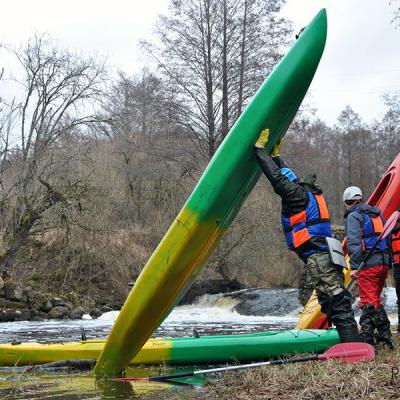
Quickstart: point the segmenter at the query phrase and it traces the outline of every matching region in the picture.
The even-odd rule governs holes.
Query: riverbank
[[[189,390],[183,393],[169,395],[168,399],[205,400],[224,400],[237,399],[241,400],[278,399],[311,400],[346,399],[350,400],[369,399],[398,399],[400,391],[400,342],[399,337],[395,337],[395,351],[382,350],[378,352],[374,361],[366,363],[350,364],[343,364],[332,361],[322,362],[313,362],[280,366],[259,368],[252,370],[226,373],[223,377],[209,381],[202,390]]]
[[[3,270],[0,274],[0,322],[8,322],[29,320],[34,321],[53,319],[81,319],[85,314],[95,319],[104,313],[114,310],[120,310],[135,280],[160,237],[137,232],[130,235],[124,231],[117,236],[124,239],[115,251],[106,251],[106,242],[96,244],[105,252],[101,252],[94,244],[92,249],[98,249],[92,253],[77,243],[66,243],[57,236],[57,231],[52,235],[29,241],[30,251],[22,254],[14,261],[9,270]],[[215,254],[180,301],[179,305],[192,304],[201,296],[235,292],[245,289],[253,288],[263,290],[268,287],[283,288],[296,287],[301,266],[298,259],[277,242],[276,244],[286,255],[273,258],[270,253],[268,259],[264,259],[263,267],[256,271],[241,264],[240,272],[233,273],[234,263],[223,262],[224,269],[217,268],[219,256]],[[273,312],[280,312],[281,304],[275,301],[269,302],[263,301],[262,295],[252,293],[253,298],[237,298],[238,312],[245,315],[269,315]],[[122,253],[127,261],[136,260],[135,269],[131,264],[118,273],[115,262]],[[145,247],[140,257],[127,251],[132,248],[137,250],[139,243]],[[340,238],[344,235],[342,227],[335,225],[334,230],[336,236]],[[63,246],[72,246],[71,251],[62,251]],[[281,273],[287,278],[283,279],[274,276]],[[278,264],[280,268],[270,268],[269,266]],[[107,245],[116,243],[111,240]]]
[[[0,322],[29,321],[36,321],[56,319],[67,319],[78,320],[84,318],[96,318],[105,313],[121,309],[123,302],[120,296],[110,296],[106,290],[99,289],[90,296],[83,296],[74,291],[61,295],[53,288],[43,288],[36,284],[26,285],[17,282],[4,270],[0,276]],[[246,287],[235,280],[212,279],[205,281],[195,282],[178,304],[191,304],[199,297],[207,294],[212,295],[234,292]]]

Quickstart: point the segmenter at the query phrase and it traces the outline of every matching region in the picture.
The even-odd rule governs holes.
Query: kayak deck
[[[255,361],[280,356],[306,352],[319,353],[340,341],[336,330],[288,330],[286,331],[270,331],[257,333],[230,335],[175,338],[161,338],[149,339],[137,355],[131,360],[130,365],[167,363],[168,364],[177,364],[221,363],[232,361]],[[98,359],[105,344],[105,340],[86,340],[88,341],[53,343],[36,343],[38,342],[15,344],[9,343],[0,345],[0,366],[28,365],[41,364],[58,361],[86,359]]]

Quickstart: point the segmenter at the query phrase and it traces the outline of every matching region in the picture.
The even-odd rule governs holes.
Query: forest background
[[[159,17],[153,41],[142,41],[141,48],[148,61],[148,68],[133,76],[112,69],[104,58],[85,55],[66,49],[47,34],[36,34],[18,49],[1,44],[1,50],[14,58],[16,69],[0,69],[1,86],[14,96],[0,96],[0,264],[20,284],[61,296],[73,292],[83,299],[106,294],[109,302],[122,302],[128,292],[128,282],[134,281],[193,189],[212,156],[252,96],[296,38],[290,22],[279,14],[284,0],[171,0],[169,15]],[[287,134],[283,157],[300,177],[314,172],[327,197],[333,224],[343,224],[342,191],[349,185],[361,186],[366,199],[400,150],[400,94],[383,95],[386,111],[382,118],[368,124],[348,105],[338,116],[336,124],[330,126],[318,117],[317,111],[303,106]],[[302,263],[286,249],[280,225],[280,201],[263,176],[198,279],[234,279],[248,287],[297,286]],[[399,12],[392,22],[397,25]]]

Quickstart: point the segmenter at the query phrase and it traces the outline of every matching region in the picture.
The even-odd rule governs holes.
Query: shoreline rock
[[[235,280],[214,279],[214,280],[203,281],[199,282],[194,282],[186,294],[182,298],[179,303],[179,305],[192,304],[196,298],[206,294],[210,294],[227,293],[236,291],[241,290],[247,287]]]
[[[294,288],[266,288],[262,289],[250,289],[230,294],[230,297],[238,300],[239,302],[234,308],[235,311],[242,315],[255,316],[279,316],[289,314],[298,311],[302,308],[299,303],[298,298],[298,289]]]
[[[81,319],[83,315],[90,311],[78,304],[75,305],[64,298],[47,295],[39,292],[30,287],[24,287],[12,281],[9,275],[3,273],[0,279],[0,322],[9,322],[27,320],[64,319]]]

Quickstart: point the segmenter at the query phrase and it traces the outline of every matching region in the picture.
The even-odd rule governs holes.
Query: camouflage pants
[[[325,294],[330,297],[338,294],[343,291],[344,277],[342,272],[332,264],[331,264],[329,256],[327,252],[320,253],[315,253],[308,257],[308,259],[300,278],[299,293],[298,298],[300,303],[304,306],[308,301],[314,289],[321,293]]]
[[[351,295],[344,286],[344,273],[331,263],[329,256],[327,252],[322,252],[310,255],[304,268],[304,280],[306,287],[315,289],[317,293],[318,301],[321,306],[321,311],[327,315],[329,325],[334,324],[338,330],[341,341],[358,341],[358,335],[357,326],[351,304]]]

